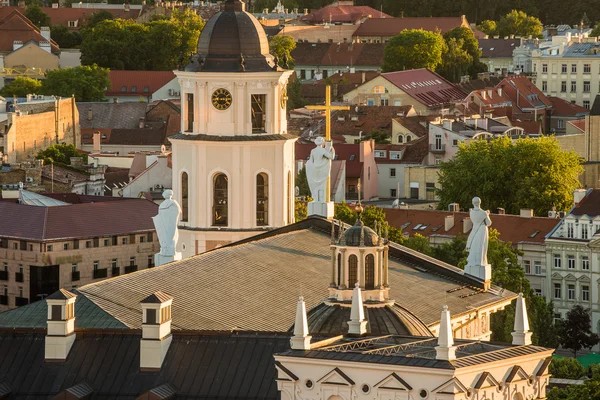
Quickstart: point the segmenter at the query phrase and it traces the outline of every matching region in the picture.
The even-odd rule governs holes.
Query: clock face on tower
[[[229,108],[232,102],[232,95],[228,90],[223,88],[219,88],[213,92],[211,99],[214,107],[219,110],[225,110]]]

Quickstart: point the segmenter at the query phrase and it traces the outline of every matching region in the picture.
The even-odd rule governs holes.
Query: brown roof
[[[553,108],[552,116],[565,116],[582,117],[582,118],[590,113],[590,110],[569,101],[557,97],[552,96],[548,96]]]
[[[512,76],[503,79],[496,87],[501,87],[506,94],[511,98],[514,106],[518,106],[521,110],[535,108],[548,108],[552,107],[552,103],[526,76]]]
[[[481,58],[513,58],[513,50],[520,45],[520,39],[501,39],[479,39],[478,41],[481,52]]]
[[[100,10],[85,8],[78,8],[62,7],[58,8],[46,7],[42,7],[42,11],[50,16],[51,25],[62,25],[69,26],[69,21],[78,21],[78,26],[70,29],[80,29],[89,19],[94,13],[101,11],[106,11],[112,14],[114,18],[129,19],[134,19],[138,17],[141,11],[138,9],[132,9],[128,11],[121,9],[104,9]],[[0,7],[0,18],[9,13],[16,10],[21,13],[25,13],[25,8],[12,6],[7,7]]]
[[[436,116],[421,116],[413,115],[415,116],[396,117],[392,119],[397,122],[403,126],[407,129],[412,133],[419,137],[427,136],[429,132],[428,127],[429,122],[436,119]]]
[[[428,107],[432,107],[455,102],[461,101],[466,97],[466,93],[460,88],[454,85],[439,75],[425,68],[410,70],[386,73],[382,74],[383,77],[415,99]]]
[[[467,93],[469,93],[474,90],[478,90],[488,88],[493,88],[500,83],[502,79],[495,76],[487,76],[483,78],[473,79],[463,82],[456,84],[460,87]]]
[[[361,24],[354,34],[355,37],[359,37],[378,36],[385,37],[397,35],[401,31],[407,29],[421,29],[434,32],[439,30],[444,33],[460,26],[469,26],[464,16],[460,17],[419,17],[397,18],[375,19],[367,19]]]
[[[585,133],[586,121],[585,119],[581,119],[577,120],[567,121],[567,123],[572,125],[577,129],[583,133]]]
[[[368,6],[342,5],[330,5],[320,9],[311,11],[311,13],[301,18],[304,21],[315,24],[330,23],[350,23],[354,24],[365,18],[379,19],[384,18],[392,18],[388,15]]]
[[[149,128],[137,129],[113,129],[108,136],[107,140],[102,142],[103,144],[116,145],[132,145],[159,146],[165,143],[166,135],[166,126],[153,129]]]
[[[331,43],[298,43],[296,47],[291,53],[296,65],[317,65],[340,66],[375,66],[379,67],[383,64],[384,44],[354,43]]]
[[[4,202],[0,202],[0,215],[3,215],[3,222],[0,226],[0,237],[37,241],[49,241],[76,238],[101,237],[151,231],[155,230],[151,217],[158,214],[158,205],[143,199],[123,199],[116,201],[85,203],[51,207],[33,206]]]
[[[575,215],[580,215],[595,216],[600,215],[600,190],[591,190],[581,202],[570,211],[570,214]]]
[[[318,81],[318,83],[323,83],[326,81],[330,82],[334,84],[339,84],[342,80],[346,81],[351,84],[359,85],[371,80],[380,75],[381,73],[377,71],[362,71],[364,72],[346,73],[337,73],[328,77],[328,78]]]
[[[425,237],[434,236],[455,236],[463,234],[463,220],[470,215],[465,212],[451,212],[431,210],[399,209],[393,209],[385,208],[386,218],[390,225],[396,228],[402,228],[404,233],[412,236],[417,233]],[[543,243],[546,235],[551,232],[560,220],[555,218],[539,217],[526,218],[515,215],[505,215],[494,214],[490,215],[492,222],[491,227],[499,231],[501,240],[515,244],[524,242]],[[454,216],[454,226],[446,232],[445,228],[445,220],[447,216]]]
[[[541,121],[525,121],[517,119],[512,119],[511,122],[513,126],[522,128],[523,129],[525,134],[533,134],[533,135],[542,133],[542,125]]]
[[[112,102],[94,102],[88,103],[78,102],[77,106],[80,117],[80,123],[82,130],[88,128],[130,129],[138,127],[140,118],[146,118],[147,103],[133,102],[114,103]],[[89,120],[89,113],[90,109],[93,117]]]
[[[159,89],[175,78],[175,74],[171,71],[135,71],[111,70],[109,73],[109,78],[111,82],[111,88],[105,92],[106,96],[150,96]]]
[[[9,13],[5,11],[3,13],[3,8],[12,8],[10,7],[0,7],[0,52],[13,52],[13,41],[20,41],[24,44],[30,41],[37,43],[48,41],[41,34],[39,29],[27,18],[19,11],[15,8]],[[60,50],[57,43],[51,39],[50,41],[52,54],[59,54]]]

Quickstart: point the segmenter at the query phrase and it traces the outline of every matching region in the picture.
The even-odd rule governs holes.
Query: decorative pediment
[[[413,390],[411,386],[399,376],[395,373],[388,376],[374,386],[379,389],[396,390],[406,391]]]
[[[540,377],[546,374],[547,372],[548,367],[550,364],[552,360],[552,357],[548,357],[541,363],[537,370],[535,374],[536,377]]]
[[[505,380],[505,383],[512,383],[529,379],[529,375],[525,372],[521,366],[515,364],[509,372]]]
[[[571,273],[567,274],[564,278],[566,280],[571,281],[575,281],[578,279],[572,274]]]
[[[561,280],[563,279],[562,275],[561,275],[557,272],[556,272],[552,274],[552,278],[554,279]]]
[[[344,373],[337,367],[318,380],[319,383],[323,384],[336,385],[351,386],[356,383],[352,380]]]
[[[292,381],[297,381],[299,378],[288,369],[284,366],[278,361],[276,361],[275,364],[276,369],[282,373],[285,377],[286,378],[278,378],[281,379],[286,379]]]
[[[462,393],[467,394],[468,388],[461,382],[457,378],[453,378],[441,385],[437,388],[433,390],[434,393],[445,394],[457,394]]]
[[[591,279],[586,275],[582,275],[578,280],[582,282],[591,282]]]
[[[474,386],[474,389],[480,390],[478,389],[493,388],[498,388],[500,384],[499,383],[489,372],[483,372],[479,377]]]

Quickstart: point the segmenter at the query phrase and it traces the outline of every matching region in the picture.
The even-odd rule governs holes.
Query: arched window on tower
[[[224,174],[220,173],[215,175],[213,183],[213,226],[228,226],[228,177]]]
[[[268,225],[268,178],[267,174],[263,173],[259,173],[256,177],[256,226],[264,226]]]
[[[375,260],[373,254],[368,254],[365,259],[365,290],[370,290],[374,289],[375,281]]]
[[[348,287],[353,289],[355,285],[358,280],[358,259],[356,255],[350,255],[348,261],[349,274],[348,279]]]
[[[181,208],[182,212],[181,221],[186,223],[188,220],[188,208],[189,210],[188,203],[188,175],[185,171],[181,175]]]

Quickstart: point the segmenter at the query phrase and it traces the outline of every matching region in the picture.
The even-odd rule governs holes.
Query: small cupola
[[[173,298],[161,291],[157,291],[140,302],[142,310],[142,338],[140,342],[140,369],[145,370],[160,370],[172,340],[171,329],[171,309]]]
[[[331,242],[331,282],[329,290],[329,299],[344,302],[350,302],[352,298],[352,293],[357,283],[361,290],[362,297],[365,302],[383,302],[393,304],[393,301],[389,299],[388,262],[388,250],[387,227],[376,225],[374,230],[364,225],[361,217],[362,205],[357,206],[358,216],[355,224],[347,230],[341,222],[333,223]]]
[[[47,319],[47,334],[45,340],[45,361],[65,361],[76,338],[75,329],[75,303],[77,295],[64,289],[60,289],[46,298],[48,312]]]

